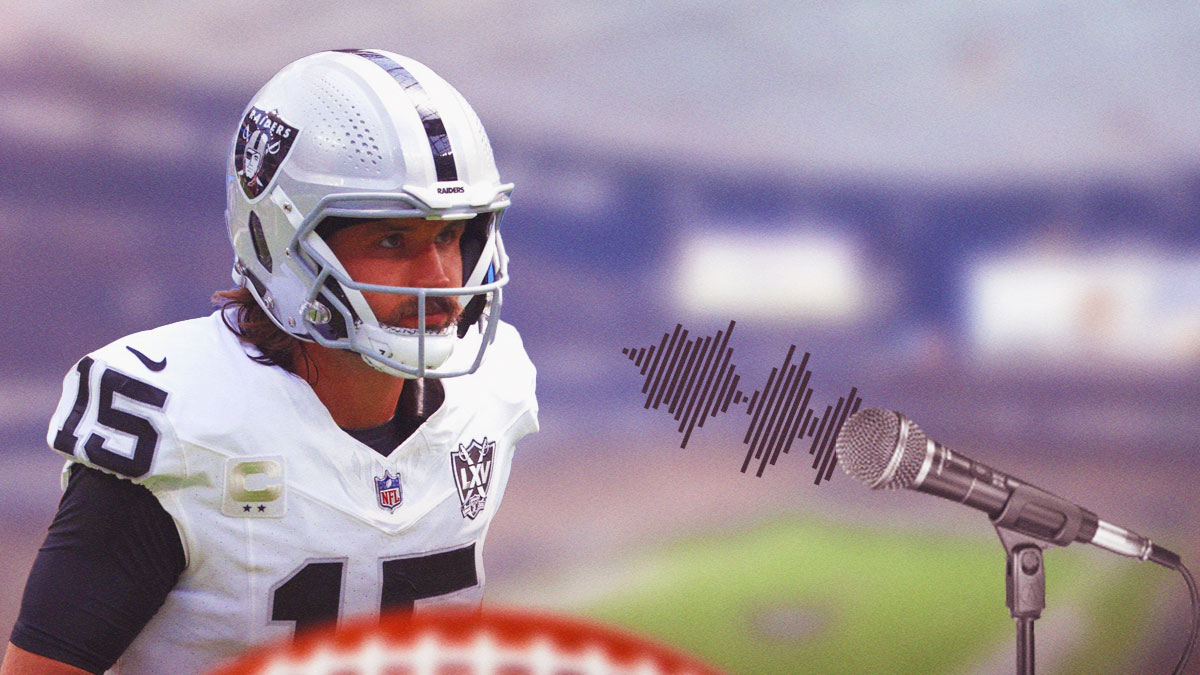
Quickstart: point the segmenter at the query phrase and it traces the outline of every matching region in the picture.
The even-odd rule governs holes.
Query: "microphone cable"
[[[1189,638],[1183,653],[1173,671],[1173,675],[1181,675],[1194,648],[1200,628],[1200,591],[1198,591],[1196,582],[1187,568],[1180,562],[1171,565],[1172,569],[1178,570],[1183,576],[1188,587],[1191,601],[1191,628]]]

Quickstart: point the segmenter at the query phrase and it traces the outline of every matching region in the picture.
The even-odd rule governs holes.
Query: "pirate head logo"
[[[401,486],[399,473],[394,476],[390,475],[389,471],[385,470],[384,476],[373,478],[377,495],[377,500],[378,504],[381,508],[386,509],[390,512],[402,504]]]
[[[482,441],[472,440],[468,445],[460,444],[458,450],[451,453],[452,468],[461,506],[462,516],[473,520],[484,510],[493,464],[493,457],[496,443],[484,437]]]
[[[240,126],[235,145],[234,154],[235,170],[242,188],[248,198],[253,199],[259,196],[270,182],[290,150],[299,130],[284,122],[275,111],[268,112],[252,107],[247,113]]]

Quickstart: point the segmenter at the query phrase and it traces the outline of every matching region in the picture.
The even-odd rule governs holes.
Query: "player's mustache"
[[[443,296],[426,297],[425,312],[427,317],[434,314],[443,314],[448,318],[435,326],[431,325],[426,327],[443,328],[457,323],[462,311],[456,298]],[[403,321],[416,318],[418,313],[417,308],[417,301],[415,300],[402,306],[386,318],[385,324],[398,325]]]

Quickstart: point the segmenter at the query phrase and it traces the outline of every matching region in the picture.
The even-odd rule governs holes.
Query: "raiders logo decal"
[[[252,107],[247,113],[241,124],[236,140],[234,156],[235,169],[242,188],[248,198],[253,199],[259,196],[270,182],[290,150],[299,130],[284,122],[275,111],[268,112]]]
[[[485,506],[493,462],[493,457],[496,443],[484,437],[482,441],[472,440],[469,445],[459,444],[459,449],[451,453],[452,468],[461,506],[461,513],[465,517],[473,520],[482,512]]]

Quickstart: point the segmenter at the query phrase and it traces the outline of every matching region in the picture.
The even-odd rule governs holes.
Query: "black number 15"
[[[143,476],[149,471],[159,439],[159,433],[148,419],[113,407],[114,393],[159,409],[164,407],[167,397],[167,392],[115,370],[106,369],[100,377],[98,407],[96,421],[100,426],[133,436],[136,440],[132,457],[121,454],[106,447],[107,438],[97,432],[90,433],[83,446],[90,461],[98,466],[132,478]],[[63,426],[57,433],[53,442],[54,448],[67,454],[74,454],[79,441],[76,431],[88,407],[90,396],[90,373],[95,361],[91,357],[84,357],[76,367],[80,378],[76,398]]]
[[[382,578],[380,610],[397,609],[412,610],[416,600],[434,597],[473,587],[478,584],[475,562],[475,543],[461,548],[420,556],[381,560]],[[345,560],[310,560],[271,589],[271,621],[294,621],[297,630],[338,618],[341,600]]]

